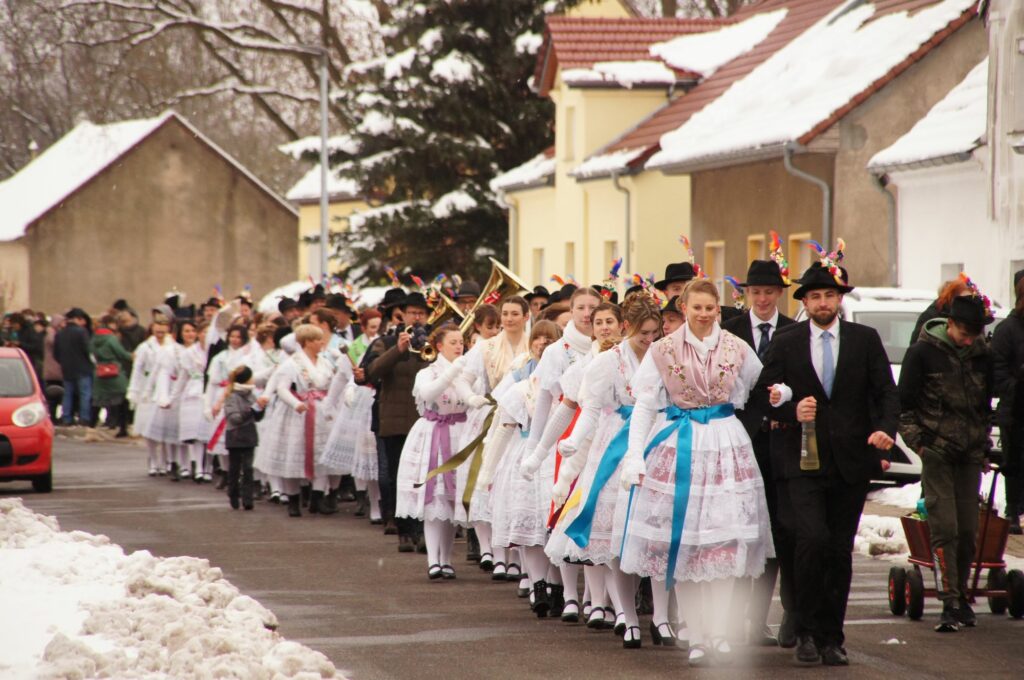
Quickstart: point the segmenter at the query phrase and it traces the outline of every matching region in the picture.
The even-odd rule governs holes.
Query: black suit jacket
[[[757,349],[754,339],[750,313],[746,311],[739,316],[735,316],[722,324],[722,328],[734,334],[748,344],[756,353]],[[755,445],[755,451],[759,456],[763,453],[759,449],[757,438],[761,428],[762,421],[766,414],[753,403],[751,408],[747,408],[737,412],[737,416],[743,424]],[[769,346],[775,339],[778,332],[796,323],[794,320],[780,313],[775,330],[772,334]]]
[[[755,406],[784,426],[772,432],[771,457],[776,478],[787,479],[802,476],[818,476],[836,472],[848,483],[864,482],[881,473],[880,452],[866,443],[871,433],[880,430],[895,438],[900,408],[899,396],[880,337],[874,328],[841,320],[839,328],[839,353],[831,398],[827,397],[811,361],[809,321],[804,321],[775,336],[765,357],[765,365],[754,393]],[[804,472],[799,469],[801,429],[796,417],[796,404],[807,396],[814,396],[817,402],[816,428],[821,469],[815,472]],[[784,382],[793,390],[793,399],[777,409],[768,404],[768,386]]]

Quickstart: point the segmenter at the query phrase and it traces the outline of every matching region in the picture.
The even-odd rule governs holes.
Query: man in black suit
[[[776,554],[776,558],[768,561],[763,575],[755,581],[748,607],[749,641],[753,644],[772,646],[779,644],[785,647],[795,647],[793,584],[793,544],[781,524],[770,454],[770,420],[761,409],[751,408],[737,413],[751,437],[755,455],[764,483]],[[722,327],[742,339],[753,348],[763,363],[776,332],[796,323],[779,312],[778,303],[790,282],[784,278],[776,262],[769,260],[754,260],[749,266],[745,282],[738,284],[744,291],[750,310],[723,323]],[[780,597],[785,614],[778,638],[773,635],[766,623],[777,578],[780,578]]]
[[[802,301],[809,319],[778,334],[767,350],[765,365],[753,396],[762,409],[772,389],[773,419],[771,462],[783,511],[782,522],[794,538],[794,575],[798,662],[803,664],[848,665],[842,631],[852,574],[852,549],[870,480],[884,469],[879,452],[891,449],[898,425],[899,397],[880,337],[873,328],[838,319],[843,295],[852,290],[833,262],[816,263],[805,272],[793,297]],[[812,423],[815,436],[807,447],[801,444],[802,425]]]

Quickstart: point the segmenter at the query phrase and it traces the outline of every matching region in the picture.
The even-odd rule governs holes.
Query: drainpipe
[[[797,144],[791,142],[784,145],[784,168],[793,176],[816,185],[822,190],[823,200],[821,241],[824,247],[828,248],[831,241],[831,188],[827,182],[796,167],[791,163],[794,150],[799,148]]]
[[[886,175],[871,174],[871,185],[884,196],[887,204],[888,224],[889,277],[891,287],[899,287],[898,264],[898,239],[896,219],[896,203],[894,195],[887,188],[889,182]]]
[[[502,191],[499,195],[500,200],[509,206],[509,244],[508,265],[512,272],[519,272],[519,259],[518,255],[519,239],[519,220],[518,201]]]
[[[611,176],[613,185],[616,189],[625,195],[625,245],[623,257],[623,270],[627,275],[632,271],[631,266],[631,192],[619,183],[620,174],[617,172],[613,172]]]

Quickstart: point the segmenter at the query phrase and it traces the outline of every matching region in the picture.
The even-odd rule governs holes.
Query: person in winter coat
[[[90,343],[90,350],[96,362],[94,377],[93,403],[97,409],[105,408],[115,416],[112,421],[118,429],[117,438],[128,437],[128,406],[126,398],[128,379],[132,358],[122,345],[116,333],[117,321],[114,316],[106,315],[100,319],[100,325]]]
[[[956,632],[962,626],[975,626],[976,619],[966,596],[967,579],[974,554],[978,517],[978,498],[982,469],[987,465],[993,390],[993,360],[982,334],[993,318],[979,295],[957,296],[951,302],[949,319],[934,319],[926,322],[920,340],[908,349],[902,366],[899,387],[902,409],[899,429],[905,441],[922,459],[922,484],[934,559],[936,587],[944,608],[936,632]]]
[[[46,388],[53,386],[61,386],[61,390],[46,389],[46,396],[52,421],[57,421],[57,410],[62,401],[63,377],[60,366],[54,356],[54,345],[57,332],[64,327],[65,321],[63,315],[55,314],[51,318],[44,332],[43,381]]]
[[[86,425],[91,422],[92,381],[94,368],[90,354],[90,337],[86,326],[88,318],[84,311],[74,307],[67,315],[67,325],[56,336],[54,346],[54,355],[61,367],[63,377],[64,391],[62,410],[62,421],[64,425],[72,425],[74,421],[72,412],[74,400],[77,394],[79,407],[78,416],[79,424]]]
[[[259,440],[256,424],[263,416],[263,408],[268,401],[264,396],[257,399],[253,390],[253,371],[244,364],[232,371],[229,379],[230,383],[224,405],[226,424],[225,436],[229,459],[228,480],[228,493],[230,504],[233,509],[238,509],[240,500],[243,508],[248,511],[253,509],[253,468],[254,452]]]
[[[965,282],[959,278],[944,283],[941,287],[937,298],[920,314],[910,339],[910,346],[920,339],[922,330],[927,322],[936,318],[948,319],[953,299],[968,292]]]
[[[42,378],[42,369],[44,349],[44,341],[42,336],[36,332],[32,318],[27,314],[32,310],[28,310],[24,313],[15,313],[10,315],[7,320],[10,326],[10,339],[5,345],[22,348],[30,360],[38,377]]]
[[[993,333],[990,346],[993,357],[996,395],[999,399],[996,421],[1000,429],[1000,437],[1002,444],[1002,471],[1004,475],[1005,487],[1006,514],[1010,522],[1010,534],[1022,534],[1020,515],[1024,514],[1024,269],[1014,275],[1016,298],[1015,308],[1003,322],[998,325]]]

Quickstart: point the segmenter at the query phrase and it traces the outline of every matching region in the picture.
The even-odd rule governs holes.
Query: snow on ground
[[[869,163],[868,168],[882,168],[902,165],[971,152],[978,146],[985,133],[987,116],[988,59],[985,58],[955,87],[903,136],[892,145],[876,154]]]
[[[854,544],[854,551],[872,557],[893,556],[902,557],[909,553],[900,519],[896,517],[887,517],[869,514],[862,514]]]
[[[921,481],[916,483],[899,486],[888,487],[871,492],[867,500],[890,506],[910,510],[916,509],[917,501],[921,498]],[[995,507],[1001,516],[1005,516],[1005,491],[1004,478],[1001,474],[997,481],[995,496]],[[982,480],[980,486],[980,494],[987,501],[992,485],[992,472],[982,474]]]
[[[278,623],[275,615],[224,579],[221,570],[195,557],[158,558],[143,550],[127,554],[105,536],[61,531],[55,518],[31,512],[19,498],[0,499],[0,600],[4,609],[0,622],[0,676],[11,680],[106,677],[125,678],[230,678],[260,680],[331,678],[340,675],[325,655],[273,633]]]
[[[759,13],[739,23],[727,26],[719,30],[681,36],[669,41],[652,45],[649,54],[660,59],[673,68],[701,74],[705,78],[709,77],[723,65],[748,52],[765,39],[787,15],[788,9],[783,8],[772,12]]]

